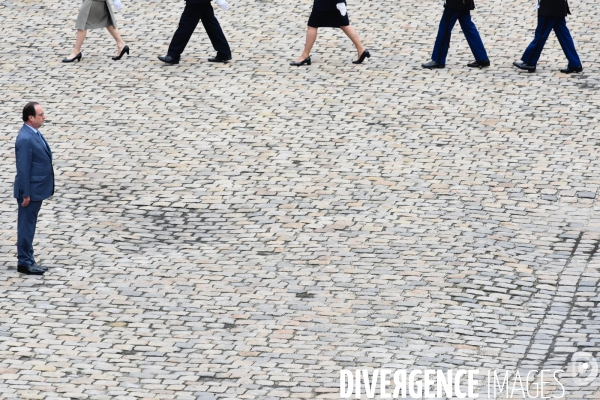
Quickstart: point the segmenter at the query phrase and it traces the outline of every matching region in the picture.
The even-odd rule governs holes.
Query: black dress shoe
[[[488,60],[484,60],[482,61],[475,61],[468,64],[467,65],[468,67],[475,68],[480,68],[489,67],[490,65],[490,61]]]
[[[365,49],[361,55],[358,60],[352,61],[353,64],[362,64],[365,59],[366,58],[370,58],[371,55],[370,55],[369,51]]]
[[[29,275],[43,275],[45,271],[32,265],[28,265],[30,266],[18,266],[17,269],[19,273],[23,273]]]
[[[422,67],[428,69],[432,69],[445,68],[445,65],[432,60],[433,61],[427,62],[429,63],[422,64]]]
[[[209,62],[214,62],[227,63],[227,62],[232,60],[232,58],[231,56],[227,57],[217,54],[216,56],[208,59]]]
[[[82,52],[80,52],[80,53],[71,59],[66,58],[61,61],[64,63],[71,63],[77,60],[78,62],[81,61],[82,57]]]
[[[573,67],[568,67],[564,69],[560,69],[560,72],[567,74],[575,73],[579,73],[583,71],[582,65],[578,67],[572,68]]]
[[[516,67],[522,70],[525,70],[529,72],[530,73],[532,73],[536,71],[536,67],[534,64],[533,66],[527,64],[522,61],[516,61],[512,64]]]
[[[126,52],[129,56],[129,50],[130,52],[128,45],[126,45],[122,50],[119,55],[120,56],[114,57],[111,58],[115,61],[116,61],[120,60]]]
[[[36,262],[34,262],[33,266],[44,271],[45,272],[49,269],[46,267],[44,267],[40,265]]]
[[[158,59],[163,62],[167,64],[174,65],[179,64],[179,60],[167,55],[168,56],[159,56]]]
[[[307,65],[311,65],[311,58],[310,56],[299,62],[297,62],[295,61],[290,63],[291,66],[301,66],[306,64]]]

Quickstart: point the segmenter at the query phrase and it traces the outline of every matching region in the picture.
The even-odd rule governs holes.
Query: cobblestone
[[[585,351],[600,359],[600,227],[598,137],[600,95],[598,5],[590,0],[577,1],[568,22],[584,65],[584,74],[565,76],[556,71],[567,64],[555,38],[551,36],[535,74],[523,74],[511,66],[533,37],[536,16],[531,2],[480,0],[473,15],[493,64],[488,70],[466,69],[472,55],[456,27],[446,70],[426,71],[418,66],[429,58],[441,12],[441,1],[348,2],[349,15],[373,57],[360,67],[349,63],[355,56],[350,42],[339,31],[322,29],[309,68],[290,68],[287,63],[301,52],[311,1],[265,0],[232,1],[230,12],[215,11],[234,50],[232,64],[214,65],[205,60],[214,52],[200,27],[178,67],[163,66],[155,57],[164,54],[183,6],[183,1],[129,0],[116,18],[133,53],[118,64],[109,60],[115,50],[105,31],[91,31],[84,45],[82,63],[61,64],[73,44],[77,4],[55,0],[0,0],[4,57],[0,61],[1,154],[0,305],[0,399],[205,399],[338,399],[340,368],[478,368],[483,370],[566,368],[573,352]],[[50,120],[42,130],[55,153],[56,195],[43,205],[35,245],[38,261],[51,269],[43,278],[16,274],[16,211],[12,191],[15,140],[22,106],[31,99],[42,103]],[[567,384],[567,399],[600,399],[600,377],[584,387]]]

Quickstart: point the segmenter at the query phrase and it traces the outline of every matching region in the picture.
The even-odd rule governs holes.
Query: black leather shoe
[[[81,61],[82,57],[82,52],[80,52],[80,53],[71,59],[66,58],[61,61],[64,63],[71,63],[77,60],[78,62]]]
[[[536,67],[534,64],[533,66],[527,64],[522,61],[516,61],[512,64],[516,67],[522,70],[525,70],[529,72],[530,73],[532,73],[536,71]]]
[[[18,266],[17,269],[19,273],[23,273],[29,275],[43,275],[45,271],[32,265],[28,265],[30,266]]]
[[[226,63],[231,60],[232,60],[232,58],[231,56],[227,57],[225,57],[219,54],[215,55],[217,56],[208,59],[209,62],[215,62]]]
[[[443,64],[439,64],[438,62],[431,60],[433,61],[427,62],[429,63],[422,64],[422,67],[428,69],[434,69],[445,68],[445,65]]]
[[[44,271],[45,272],[49,269],[46,267],[44,267],[40,265],[36,262],[34,262],[33,266]]]
[[[122,50],[119,55],[120,56],[114,57],[112,57],[112,60],[117,61],[121,59],[126,52],[128,56],[130,51],[128,45],[126,45]]]
[[[560,69],[560,72],[567,74],[575,73],[579,73],[583,71],[582,65],[578,67],[572,68],[573,67],[568,67],[564,69]]]
[[[480,68],[489,67],[490,65],[490,61],[488,60],[484,60],[482,61],[475,61],[468,64],[467,65],[468,67],[475,68]]]
[[[158,59],[163,62],[170,65],[174,65],[179,64],[179,60],[167,55],[168,56],[159,56]]]
[[[366,58],[370,58],[371,55],[370,55],[369,51],[365,49],[358,60],[352,61],[353,64],[362,64],[365,59]]]
[[[290,63],[291,66],[301,66],[306,64],[307,65],[311,65],[311,58],[310,56],[299,62],[297,62],[295,61]]]

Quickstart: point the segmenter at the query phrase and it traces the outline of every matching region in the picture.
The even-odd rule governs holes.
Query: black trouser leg
[[[186,3],[186,5],[180,19],[179,25],[173,37],[169,47],[167,55],[178,61],[181,55],[185,49],[198,23],[199,22],[203,4],[194,4]]]
[[[226,58],[231,58],[231,51],[227,41],[220,25],[214,14],[213,6],[209,3],[199,5],[203,7],[201,14],[201,20],[203,25],[214,48],[218,54]]]

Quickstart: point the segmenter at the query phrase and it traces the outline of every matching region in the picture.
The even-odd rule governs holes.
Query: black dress
[[[331,27],[338,28],[342,26],[350,26],[348,14],[342,16],[336,6],[339,3],[346,3],[345,0],[314,0],[313,8],[307,24],[310,27],[318,28],[323,27]]]

